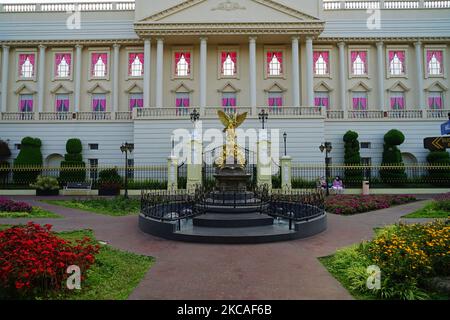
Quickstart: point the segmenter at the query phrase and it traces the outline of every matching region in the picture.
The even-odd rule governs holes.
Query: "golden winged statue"
[[[225,127],[222,132],[226,132],[226,144],[223,145],[223,151],[221,155],[215,160],[215,164],[222,169],[227,164],[235,164],[241,167],[245,167],[246,161],[244,155],[240,151],[236,142],[236,134],[235,129],[239,127],[247,118],[247,112],[240,114],[235,113],[228,116],[224,111],[218,110],[218,116],[221,122]]]

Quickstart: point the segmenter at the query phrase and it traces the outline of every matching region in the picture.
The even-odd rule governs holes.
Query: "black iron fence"
[[[328,168],[324,165],[304,164],[292,164],[292,188],[314,188],[318,186],[321,181],[328,177],[328,184],[331,185],[336,177],[340,177],[345,187],[361,187],[363,181],[368,181],[371,187],[407,187],[411,188],[418,187],[450,187],[450,165],[446,164],[442,165],[430,165],[426,164],[406,165],[359,165],[355,166],[337,165],[329,165]]]

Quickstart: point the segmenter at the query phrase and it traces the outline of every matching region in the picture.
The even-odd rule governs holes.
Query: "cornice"
[[[351,42],[375,42],[373,43],[382,42],[384,43],[389,42],[393,42],[397,43],[402,42],[408,42],[406,43],[416,42],[419,40],[425,42],[437,42],[450,41],[450,37],[416,37],[418,36],[412,37],[387,37],[389,36],[383,37],[323,37],[319,36],[315,41],[315,43],[326,43],[335,42],[339,43],[340,42],[344,43]]]
[[[51,46],[75,46],[80,45],[81,47],[85,46],[100,45],[104,45],[113,46],[114,44],[129,45],[144,45],[144,39],[124,39],[120,40],[116,39],[112,40],[100,39],[96,39],[94,40],[12,40],[0,41],[1,45],[11,46],[15,47],[22,46],[24,47],[31,46],[35,47],[40,45]]]

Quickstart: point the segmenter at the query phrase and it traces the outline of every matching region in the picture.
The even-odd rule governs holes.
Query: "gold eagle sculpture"
[[[228,130],[233,130],[240,126],[246,119],[247,117],[247,112],[240,114],[235,113],[231,115],[228,115],[224,112],[220,110],[218,112],[218,116],[220,120],[225,127],[222,132],[226,132]]]

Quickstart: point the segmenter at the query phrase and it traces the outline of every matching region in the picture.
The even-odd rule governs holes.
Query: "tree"
[[[27,185],[36,181],[37,176],[41,173],[42,169],[43,161],[41,149],[42,143],[39,138],[24,137],[21,142],[20,152],[14,162],[13,179],[16,184],[20,184]]]
[[[358,140],[358,133],[351,131],[347,131],[343,137],[344,145],[344,163],[346,167],[344,173],[344,177],[346,185],[352,185],[361,184],[363,177],[363,173],[361,168],[350,168],[353,166],[361,166],[360,148],[360,144]]]
[[[0,140],[0,183],[4,183],[8,176],[10,171],[10,163],[5,159],[7,159],[11,156],[11,152],[7,142]]]
[[[76,138],[71,138],[66,143],[66,152],[64,159],[61,163],[61,168],[59,180],[61,184],[65,184],[68,182],[84,182],[86,178],[86,174],[85,163],[82,159],[82,145],[81,140]]]
[[[405,141],[405,137],[401,131],[394,129],[392,129],[385,134],[384,139],[383,155],[382,162],[381,166],[391,166],[395,168],[386,168],[380,170],[380,176],[383,182],[386,183],[396,185],[405,183],[407,180],[407,178],[401,153],[397,146],[401,145]]]
[[[440,186],[446,186],[450,185],[450,156],[449,152],[443,151],[431,151],[427,157],[427,161],[430,166],[439,166],[439,168],[432,168],[434,167],[428,169],[428,176],[432,184]]]

